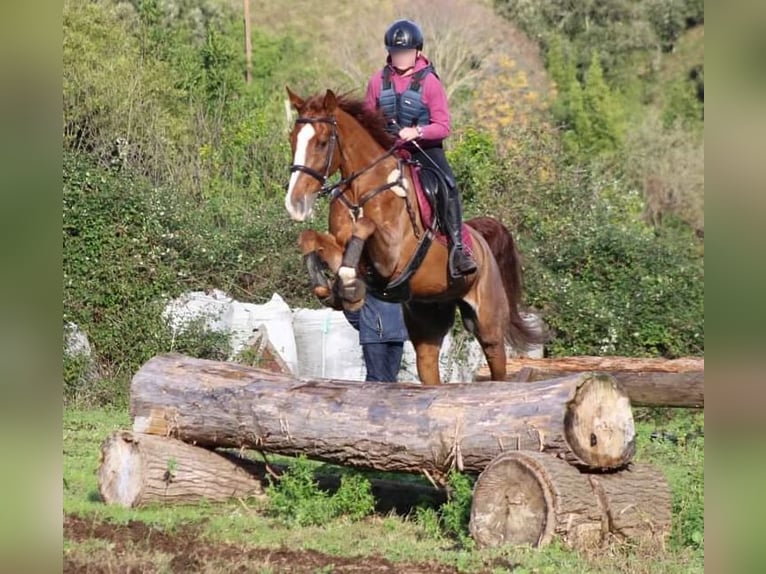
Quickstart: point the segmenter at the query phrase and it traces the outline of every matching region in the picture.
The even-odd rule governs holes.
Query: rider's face
[[[418,51],[415,49],[409,49],[407,50],[394,50],[390,51],[391,60],[394,67],[401,70],[405,70],[414,66],[417,58]]]

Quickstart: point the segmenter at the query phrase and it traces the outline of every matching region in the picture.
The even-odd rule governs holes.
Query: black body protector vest
[[[387,130],[395,136],[402,128],[417,125],[424,126],[430,124],[430,114],[428,108],[422,101],[422,82],[430,72],[435,74],[432,64],[428,66],[412,75],[410,83],[406,90],[399,94],[396,93],[391,79],[391,68],[387,65],[382,72],[382,86],[380,95],[377,101],[378,108],[382,109],[385,116],[388,121]]]

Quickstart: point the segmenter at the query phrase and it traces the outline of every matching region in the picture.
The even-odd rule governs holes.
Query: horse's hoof
[[[355,279],[347,284],[342,284],[340,287],[340,295],[344,301],[355,303],[359,301],[363,303],[366,293],[366,286],[362,280]]]
[[[318,285],[313,288],[314,295],[320,299],[325,299],[332,295],[332,291],[327,287],[322,285]]]

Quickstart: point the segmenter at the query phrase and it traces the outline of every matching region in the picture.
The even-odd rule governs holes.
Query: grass
[[[423,510],[406,517],[394,515],[373,515],[358,521],[335,517],[322,525],[302,526],[291,525],[268,512],[268,500],[252,499],[219,504],[178,505],[128,509],[103,504],[99,498],[96,477],[100,444],[114,430],[131,427],[129,417],[125,410],[106,409],[88,410],[66,409],[64,413],[64,513],[96,524],[130,525],[137,520],[167,535],[179,535],[193,528],[205,544],[254,552],[269,552],[242,563],[246,571],[284,571],[280,565],[272,562],[274,551],[317,552],[331,562],[334,556],[346,560],[387,560],[408,572],[412,564],[430,563],[462,572],[509,572],[519,573],[590,572],[681,573],[703,571],[704,545],[702,484],[704,456],[704,437],[698,434],[704,427],[704,414],[698,413],[637,409],[638,459],[656,464],[666,472],[674,493],[674,528],[667,553],[650,553],[625,545],[612,547],[596,556],[586,556],[555,544],[540,550],[528,548],[472,549],[437,527]],[[65,558],[81,563],[140,568],[142,564],[151,564],[155,571],[178,571],[182,567],[176,562],[185,552],[171,553],[167,548],[143,547],[135,539],[123,549],[96,537],[79,540],[65,540]],[[232,556],[222,555],[206,559],[204,572],[228,572],[237,561]],[[334,571],[335,567],[328,563],[312,571]],[[330,465],[320,465],[324,473]]]

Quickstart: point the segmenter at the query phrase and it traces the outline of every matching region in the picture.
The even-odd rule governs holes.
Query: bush
[[[489,134],[469,127],[456,135],[447,154],[460,189],[463,201],[469,203],[473,202],[477,199],[477,195],[491,188],[497,181],[500,176],[502,168],[498,161],[498,154],[495,143]]]
[[[548,355],[608,354],[671,357],[700,354],[704,348],[704,268],[700,246],[690,228],[679,220],[656,228],[642,219],[646,205],[641,194],[620,176],[617,168],[592,162],[587,169],[571,163],[551,135],[541,130],[524,135],[507,158],[478,159],[472,163],[469,154],[462,158],[464,171],[484,169],[486,162],[504,166],[497,176],[473,191],[466,211],[493,214],[504,220],[518,240],[524,263],[526,303],[539,310],[555,334],[547,348]],[[463,175],[475,183],[482,179]]]
[[[637,460],[649,461],[664,468],[672,490],[672,510],[673,520],[670,539],[670,547],[677,549],[688,547],[704,549],[704,414],[678,409],[638,409],[636,413],[638,449]]]
[[[638,219],[643,204],[638,193],[627,194],[608,181],[570,172],[565,180],[543,193],[543,198],[523,198],[515,216],[526,258],[527,301],[540,310],[555,334],[548,351],[554,355],[608,355],[677,357],[702,353],[704,342],[704,272],[694,238],[688,228],[669,229],[658,232]],[[541,199],[547,204],[547,211],[539,210]]]
[[[452,470],[447,478],[447,487],[448,501],[437,509],[427,506],[420,506],[415,509],[414,521],[422,530],[425,536],[438,539],[446,537],[457,541],[463,549],[473,549],[475,543],[469,532],[470,515],[472,500],[474,480],[467,475]]]
[[[474,481],[466,475],[452,470],[448,477],[448,502],[441,507],[439,512],[444,531],[448,535],[458,540],[463,548],[472,548],[474,544],[468,529],[469,525]]]
[[[261,202],[256,212],[245,198],[226,201],[221,198],[203,204],[126,172],[100,168],[80,156],[64,155],[63,220],[64,321],[74,321],[88,333],[101,374],[127,388],[128,380],[139,366],[157,353],[176,350],[197,356],[223,359],[229,352],[221,335],[203,332],[198,326],[174,339],[160,313],[168,301],[186,291],[219,288],[242,300],[264,302],[277,290],[293,304],[311,302],[299,253],[296,247],[293,256],[285,255],[285,246],[295,246],[300,227],[283,225],[287,217],[278,197]],[[67,384],[76,386],[74,373]],[[125,393],[115,388],[115,396]]]
[[[313,466],[304,456],[293,460],[283,475],[268,487],[269,513],[287,523],[303,526],[320,525],[342,516],[352,520],[358,520],[371,514],[374,509],[374,502],[369,481],[359,474],[344,474],[341,478],[340,488],[332,495],[320,490],[314,476]]]
[[[63,84],[64,148],[89,154],[103,165],[132,166],[157,181],[170,177],[180,179],[189,174],[178,173],[186,167],[179,162],[180,150],[188,146],[192,137],[192,127],[179,108],[184,100],[184,93],[169,79],[174,75],[171,67],[161,60],[143,57],[141,43],[134,32],[138,24],[130,5],[107,2],[88,2],[84,0],[68,0],[64,6]]]
[[[102,166],[129,167],[157,184],[171,184],[180,188],[184,194],[208,197],[222,192],[228,195],[244,190],[270,194],[280,188],[285,178],[288,145],[284,107],[286,83],[302,88],[317,78],[315,67],[305,65],[307,48],[286,37],[276,37],[256,28],[252,31],[253,48],[258,55],[254,60],[252,84],[246,85],[243,74],[245,65],[241,47],[243,21],[236,8],[208,0],[193,0],[180,5],[155,1],[125,2],[67,0],[64,12],[64,148],[96,157]]]
[[[627,160],[624,169],[626,182],[643,193],[645,219],[658,228],[665,227],[675,219],[685,222],[699,235],[704,234],[704,195],[705,189],[704,166],[704,139],[701,131],[691,130],[682,121],[675,121],[669,126],[663,125],[666,119],[655,113],[649,113],[643,122],[630,132],[625,147]]]

